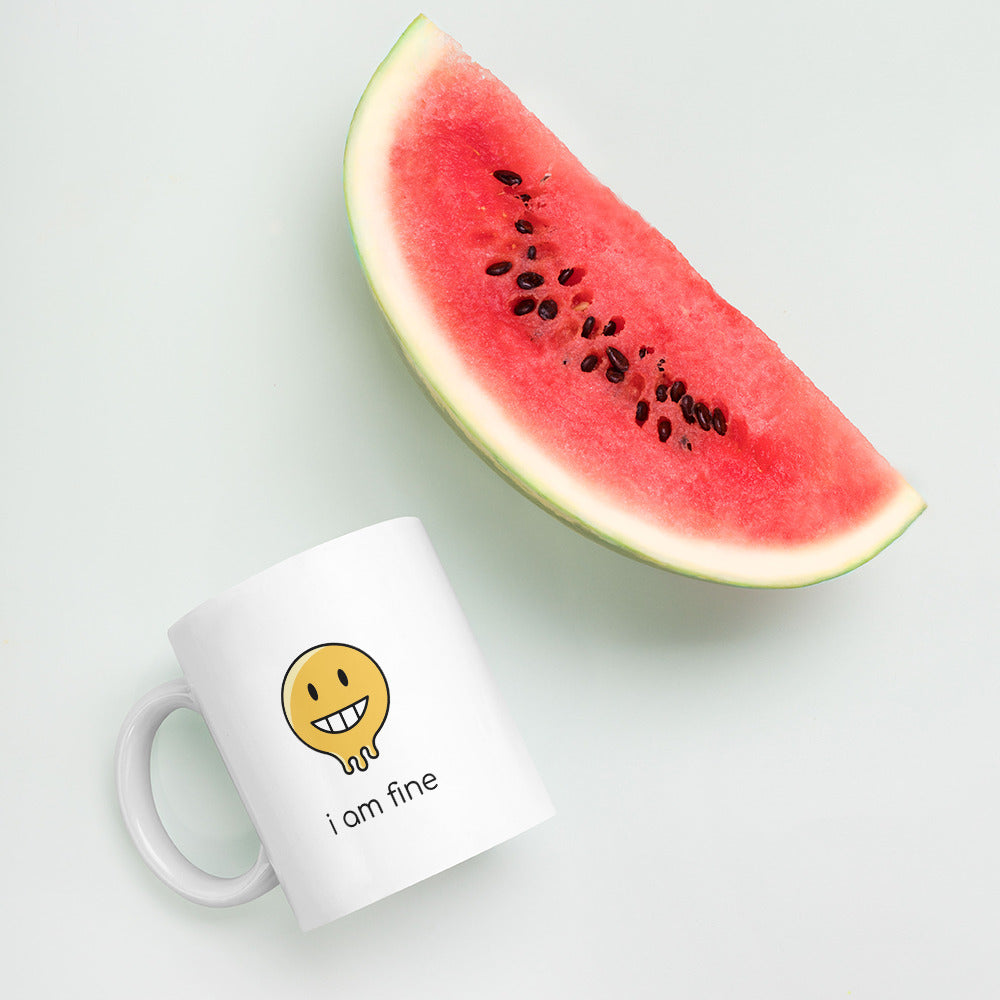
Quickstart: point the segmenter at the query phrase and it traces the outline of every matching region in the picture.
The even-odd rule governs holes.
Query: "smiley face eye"
[[[348,677],[343,669],[338,669],[338,677],[342,685],[346,687],[348,684]]]
[[[307,690],[310,696],[314,701],[318,699],[318,694],[317,690],[313,684],[309,683],[307,686]]]

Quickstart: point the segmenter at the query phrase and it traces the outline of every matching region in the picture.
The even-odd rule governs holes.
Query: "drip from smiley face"
[[[283,681],[282,696],[284,713],[289,726],[299,739],[314,750],[337,758],[347,774],[367,769],[369,760],[378,757],[375,739],[385,720],[389,704],[388,686],[382,671],[373,659],[356,647],[340,644],[323,644],[304,651],[290,666]]]

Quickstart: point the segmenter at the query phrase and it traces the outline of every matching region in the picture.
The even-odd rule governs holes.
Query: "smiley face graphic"
[[[314,750],[337,757],[347,774],[367,769],[369,760],[379,756],[374,741],[388,714],[389,694],[386,679],[377,663],[360,649],[346,644],[324,644],[313,647],[299,655],[286,672],[282,688],[283,709],[288,724],[298,738]]]

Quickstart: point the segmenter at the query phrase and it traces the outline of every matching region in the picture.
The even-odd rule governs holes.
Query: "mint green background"
[[[1000,908],[1000,682],[992,617],[998,604],[997,320],[998,8],[985,2],[618,4],[438,3],[424,12],[511,85],[601,178],[667,234],[722,293],[772,335],[927,498],[929,511],[881,556],[846,577],[793,593],[741,591],[670,575],[601,548],[552,519],[495,476],[448,428],[405,371],[355,261],[342,204],[340,162],[351,112],[371,72],[418,10],[407,5],[261,2],[140,4],[109,1],[0,4],[0,672],[4,685],[0,731],[0,847],[8,861],[0,919],[3,981],[13,996],[190,996],[497,997],[995,997],[1000,991],[995,951]],[[305,937],[279,892],[235,911],[204,911],[172,895],[143,867],[118,818],[110,763],[118,725],[136,696],[176,673],[164,629],[199,600],[294,552],[369,522],[409,512],[423,519],[560,813],[554,821],[468,864]],[[223,874],[241,870],[256,853],[251,830],[199,720],[177,716],[166,725],[154,756],[157,792],[169,827],[195,860]]]

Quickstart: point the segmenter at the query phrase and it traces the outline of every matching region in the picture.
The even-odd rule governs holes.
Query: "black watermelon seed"
[[[704,403],[699,401],[694,405],[694,414],[700,427],[704,430],[710,430],[712,426],[712,418],[711,413],[708,408]]]
[[[645,358],[648,349],[644,346],[639,348],[638,355],[640,359]]]
[[[529,290],[539,286],[544,283],[544,279],[539,273],[527,271],[518,275],[516,282],[519,288]]]
[[[583,359],[580,366],[582,371],[587,372],[592,372],[597,366],[599,362],[599,357],[595,354],[590,354]]]
[[[622,370],[614,367],[609,367],[606,371],[606,377],[610,383],[619,383],[624,380],[625,374]]]
[[[686,393],[686,386],[683,381],[677,380],[672,383],[669,390],[669,394],[672,401],[676,402]]]
[[[659,384],[656,388],[655,392],[656,400],[661,403],[666,401],[668,397],[668,390],[667,386],[663,384]]]
[[[611,365],[623,372],[628,370],[629,362],[625,355],[620,351],[613,347],[606,348],[606,354]]]
[[[558,308],[557,304],[553,299],[547,298],[542,301],[538,307],[538,315],[544,320],[549,320],[554,319],[558,312]]]
[[[679,402],[680,408],[686,422],[690,424],[694,423],[696,418],[693,413],[694,401],[690,395],[683,395]]]
[[[531,199],[531,195],[524,193],[523,193],[518,196],[526,205]]]
[[[510,170],[501,169],[493,172],[493,176],[504,185],[509,186],[516,186],[523,182],[520,175]]]
[[[517,301],[513,307],[514,314],[518,316],[523,316],[532,312],[536,305],[536,300],[532,297],[526,297]]]
[[[692,451],[692,445],[690,441],[686,437],[682,437],[680,441],[681,446],[688,451]]]
[[[511,261],[502,261],[489,265],[486,269],[486,275],[499,276],[505,274],[510,271],[513,265]]]
[[[602,332],[604,336],[612,336],[616,333],[617,327],[615,321],[609,321],[604,328]]]
[[[528,220],[520,219],[515,222],[515,229],[522,234],[529,234],[533,233],[533,226]]]
[[[712,424],[717,433],[724,436],[727,430],[727,425],[725,417],[720,408],[716,408],[713,412],[712,417]]]
[[[657,426],[658,437],[661,442],[666,442],[669,438],[672,430],[671,421],[667,418],[664,417],[659,419]]]
[[[581,332],[581,337],[588,338],[590,337],[595,325],[595,320],[593,316],[589,316],[584,322]]]
[[[535,246],[531,244],[527,249],[526,255],[529,260],[534,260],[536,257],[537,251]]]
[[[557,279],[560,285],[565,285],[571,279],[574,273],[574,268],[567,268],[560,271]]]
[[[637,404],[635,417],[637,425],[641,426],[645,423],[649,415],[649,404],[644,400],[640,400]]]

